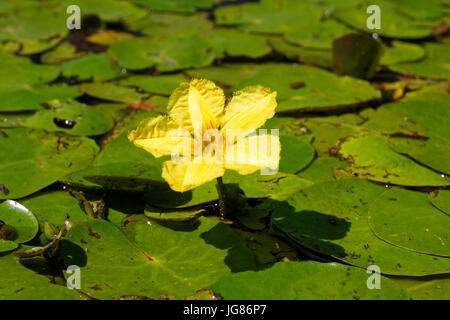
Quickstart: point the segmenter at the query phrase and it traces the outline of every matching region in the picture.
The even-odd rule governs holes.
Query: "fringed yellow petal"
[[[182,147],[190,146],[192,143],[190,133],[186,130],[179,128],[175,122],[166,116],[159,116],[157,117],[144,120],[139,124],[137,129],[130,132],[128,136],[129,140],[139,147],[142,148],[156,157],[160,157],[165,155],[169,155],[176,150],[183,149]]]
[[[279,138],[278,136],[270,135],[252,135],[239,140],[236,144],[228,146],[225,155],[224,164],[225,162],[225,168],[237,171],[240,174],[245,175],[250,174],[260,169],[266,168],[274,170],[278,168],[281,148]]]
[[[236,92],[226,108],[225,113],[221,120],[221,127],[224,135],[228,136],[228,131],[242,131],[244,134],[238,135],[237,139],[244,136],[247,131],[255,130],[263,125],[267,119],[273,118],[277,104],[276,99],[276,92],[272,92],[268,89],[261,86],[252,86]]]
[[[224,174],[224,170],[223,166],[214,164],[210,165],[203,163],[199,164],[191,163],[176,163],[172,161],[165,161],[163,169],[162,176],[169,184],[172,189],[179,192],[185,192],[223,175]]]
[[[202,129],[204,133],[207,129],[218,128],[218,120],[223,114],[225,101],[225,97],[222,89],[218,87],[211,81],[203,79],[195,79],[190,82],[182,83],[172,94],[169,100],[168,108],[169,116],[182,127],[188,130],[192,133],[201,131]]]

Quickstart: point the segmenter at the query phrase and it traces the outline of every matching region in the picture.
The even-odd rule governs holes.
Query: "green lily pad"
[[[425,57],[426,53],[424,48],[418,45],[405,42],[393,40],[390,46],[385,47],[384,55],[381,57],[380,62],[381,65],[392,65],[400,63],[411,62],[419,60]]]
[[[314,118],[312,119],[305,119],[298,122],[297,126],[299,131],[305,135],[312,135],[314,138],[312,142],[313,147],[315,148],[319,156],[329,155],[330,149],[336,145],[339,140],[350,136],[362,134],[363,130],[352,123],[349,123],[340,118]]]
[[[222,277],[234,272],[252,269],[254,263],[251,254],[240,239],[229,226],[212,219],[201,218],[192,223],[188,223],[163,225],[140,216],[135,216],[127,221],[124,231],[127,237],[116,227],[105,221],[93,220],[77,225],[70,229],[68,236],[62,244],[61,253],[66,263],[80,266],[83,277],[81,290],[97,298],[115,299],[136,296],[155,298],[169,297],[180,299],[193,294],[197,290],[210,285]]]
[[[216,83],[225,87],[237,86],[242,81],[247,78],[254,76],[264,71],[278,70],[282,65],[274,63],[257,64],[251,63],[245,63],[227,64],[225,63],[220,65],[211,67],[191,69],[184,72],[190,77],[203,78],[208,79]],[[225,90],[230,94],[233,93],[229,90]]]
[[[52,192],[39,193],[23,199],[20,202],[33,213],[36,217],[38,219],[41,230],[44,230],[44,223],[48,222],[58,227],[63,227],[66,216],[69,216],[71,221],[75,223],[80,223],[87,220],[87,216],[81,208],[76,198],[70,195],[69,191],[50,191]]]
[[[0,258],[0,299],[5,300],[43,300],[81,300],[87,298],[75,290],[69,290],[66,286],[54,284],[53,285],[49,277],[41,275],[21,265],[13,255],[7,255]]]
[[[168,74],[170,75],[150,76],[136,75],[124,79],[119,82],[123,86],[131,86],[140,88],[147,92],[170,96],[169,95],[183,82],[187,82],[187,78],[182,74]]]
[[[357,105],[363,102],[379,99],[381,94],[373,87],[369,83],[359,79],[355,79],[347,76],[341,77],[327,71],[312,67],[303,65],[288,65],[280,64],[278,70],[262,72],[254,76],[241,81],[235,90],[254,85],[261,85],[270,88],[278,93],[277,97],[279,101],[277,112],[284,112],[339,109],[353,105]]]
[[[8,112],[4,113],[0,113],[0,128],[12,128],[19,127],[21,122],[33,115],[33,112]]]
[[[91,54],[66,62],[61,65],[61,72],[64,77],[75,77],[79,80],[86,80],[90,79],[94,81],[105,81],[119,77],[123,74],[121,68],[105,53],[101,53],[97,54]]]
[[[299,259],[298,253],[294,248],[284,241],[270,234],[262,232],[250,232],[239,229],[235,229],[238,234],[245,240],[247,246],[253,253],[257,269],[263,269],[271,266],[278,261],[298,261]]]
[[[20,128],[13,129],[3,129],[8,137],[0,136],[0,157],[5,160],[0,166],[0,181],[9,192],[0,193],[0,199],[14,199],[23,197],[35,192],[51,184],[67,174],[81,169],[89,165],[94,158],[95,152],[90,143],[87,139],[78,139],[67,136],[54,134],[39,130]]]
[[[269,41],[276,51],[282,54],[288,58],[292,59],[308,64],[316,65],[320,67],[327,68],[332,68],[333,63],[332,60],[332,52],[328,50],[322,50],[307,48],[300,46],[292,44],[288,42],[281,38],[272,37]]]
[[[0,12],[0,19],[5,27],[0,32],[0,40],[15,39],[48,39],[59,34],[67,34],[68,30],[65,23],[67,18],[66,11],[67,7],[56,1],[50,1],[43,7],[39,2],[29,1],[24,2],[16,2]]]
[[[448,57],[450,54],[450,46],[445,44],[428,43],[425,44],[426,56],[424,59],[416,62],[400,63],[389,66],[391,70],[404,74],[439,79],[448,79],[450,72],[450,66],[448,62]]]
[[[149,38],[138,38],[122,41],[111,46],[107,53],[114,59],[117,60],[122,67],[134,70],[139,69],[143,69],[155,66],[159,71],[171,71],[196,67],[202,67],[210,65],[213,61],[215,57],[209,53],[211,45],[207,39],[202,38],[195,36],[181,38],[173,37],[169,37],[162,40],[156,40]]]
[[[21,122],[21,125],[31,128],[42,129],[51,132],[65,132],[71,135],[83,135],[90,136],[99,135],[108,132],[114,125],[113,119],[101,111],[93,107],[82,104],[74,100],[69,100],[65,103],[61,103],[58,101],[52,105],[50,109],[42,109],[38,111],[32,116],[27,118]]]
[[[422,278],[413,278],[409,277],[405,278],[393,278],[392,280],[405,290],[405,291],[412,300],[450,300],[450,278],[443,276],[445,277],[434,278],[428,279],[428,277]]]
[[[449,217],[438,210],[429,203],[427,194],[422,192],[410,191],[398,188],[394,188],[387,191],[381,195],[371,204],[368,215],[368,221],[371,228],[376,235],[387,242],[400,247],[423,253],[445,256],[450,256],[450,246],[448,245],[449,225]]]
[[[59,64],[66,61],[71,60],[84,55],[85,53],[81,52],[77,52],[75,46],[68,42],[63,42],[55,48],[41,55],[41,62],[45,64]]]
[[[353,179],[342,179],[340,180],[323,182],[304,189],[291,196],[287,202],[273,202],[274,209],[272,217],[274,225],[282,231],[290,238],[314,251],[329,255],[345,262],[365,269],[371,265],[379,266],[382,274],[417,276],[446,273],[450,272],[450,259],[423,254],[400,248],[389,244],[375,236],[371,231],[367,221],[368,212],[370,205],[386,188],[363,180]]]
[[[362,127],[369,129],[371,131],[379,132],[383,134],[396,135],[402,135],[418,137],[427,137],[427,132],[423,127],[402,114],[394,111],[381,108],[375,110],[370,108],[363,111],[358,114],[367,121],[362,122]]]
[[[322,20],[308,26],[297,27],[296,29],[289,32],[285,32],[284,36],[288,41],[302,45],[303,47],[320,49],[325,50],[331,50],[333,40],[338,38],[352,31],[352,30],[345,25],[338,22],[332,19],[322,19]]]
[[[266,204],[271,202],[266,200],[261,203],[253,207],[249,205],[245,210],[241,210],[236,216],[235,214],[237,220],[248,229],[261,231],[267,228],[267,223],[269,215],[270,217],[272,206]],[[256,233],[252,233],[248,236],[256,235]]]
[[[448,161],[450,153],[450,146],[449,144],[450,140],[446,139],[442,139],[439,137],[432,137],[426,140],[409,139],[407,138],[395,137],[390,139],[389,140],[389,146],[398,153],[404,154],[429,167],[439,172],[450,174],[450,162]]]
[[[190,15],[186,14],[178,14],[166,12],[150,12],[148,15],[138,20],[130,21],[129,24],[131,30],[137,31],[153,38],[161,38],[177,36],[197,35],[204,32],[212,29],[214,25],[208,17],[207,12],[202,12]]]
[[[259,3],[248,3],[241,5],[232,5],[219,7],[214,12],[215,20],[218,25],[232,25],[244,30],[258,32],[273,34],[282,34],[288,32],[298,31],[306,26],[312,26],[319,25],[322,14],[322,10],[318,7],[314,5],[306,3],[290,1],[287,4],[282,1],[263,1]]]
[[[45,85],[29,86],[28,85],[22,88],[14,88],[6,91],[0,92],[0,102],[1,100],[0,109],[1,111],[10,112],[38,110],[41,104],[49,102],[53,100],[65,100],[78,97],[82,95],[82,93],[77,86],[68,86],[63,84],[61,85],[55,85],[49,86]]]
[[[355,137],[351,137],[340,143],[338,153],[343,160],[349,162],[350,166],[344,170],[351,172],[361,178],[391,184],[410,186],[445,186],[450,184],[446,177],[417,164],[417,163],[407,157],[401,155],[390,149],[388,145],[388,137],[374,134]]]
[[[83,92],[97,98],[112,101],[127,103],[135,103],[141,101],[147,96],[138,92],[133,88],[124,87],[112,84],[113,83],[85,83],[80,86],[80,88]]]
[[[215,181],[211,181],[191,190],[184,192],[176,192],[167,187],[165,190],[155,191],[148,193],[144,196],[144,200],[151,205],[154,206],[166,208],[185,208],[194,207],[207,204],[218,199],[218,195]]]
[[[95,1],[83,0],[77,0],[76,4],[80,7],[82,14],[87,15],[98,15],[101,20],[105,21],[112,22],[120,20],[127,21],[141,18],[147,13],[145,9],[141,8],[130,2],[125,1],[109,0],[99,0]],[[71,0],[64,0],[63,3],[65,6],[64,8],[72,4]]]
[[[62,182],[74,186],[97,189],[105,187],[122,190],[137,191],[141,192],[151,189],[155,184],[160,186],[160,182],[164,181],[161,176],[162,167],[162,163],[167,160],[165,157],[160,158],[156,158],[141,148],[136,148],[128,139],[128,130],[134,129],[138,124],[143,119],[155,116],[153,112],[139,110],[125,120],[122,119],[122,127],[118,129],[119,135],[107,142],[103,149],[96,157],[91,167],[74,173],[61,179]],[[90,180],[86,180],[85,177],[89,176]]]
[[[17,243],[12,241],[0,239],[0,253],[11,251],[17,248],[20,245]]]
[[[311,181],[316,183],[333,180],[335,179],[334,174],[334,168],[345,168],[348,166],[347,163],[341,161],[335,158],[325,157],[319,157],[314,160],[308,167],[297,174],[300,177]]]
[[[314,148],[306,141],[301,137],[296,136],[292,135],[280,135],[280,143],[282,147],[281,149],[280,156],[279,171],[285,173],[295,173],[306,167],[310,163],[314,157],[315,153]]]
[[[169,1],[163,0],[137,0],[136,3],[149,8],[153,10],[161,11],[178,12],[185,13],[194,12],[198,9],[209,9],[213,6],[211,0],[173,0]]]
[[[262,198],[269,197],[272,199],[283,200],[287,198],[292,194],[298,192],[300,190],[313,184],[311,181],[301,178],[296,175],[279,172],[272,175],[263,175],[258,171],[249,175],[242,176],[235,172],[230,170],[228,170],[223,178],[224,183],[234,184],[238,184],[239,187],[244,193],[247,198]]]
[[[12,41],[19,44],[19,49],[12,52],[16,53],[20,53],[22,55],[29,55],[41,53],[54,47],[66,36],[66,32],[62,32],[51,37],[47,39],[25,39],[9,40],[8,42]]]
[[[0,102],[0,111],[18,111],[36,108],[38,103],[50,100],[48,97],[43,96],[57,95],[57,92],[51,92],[60,87],[45,87],[42,85],[53,80],[59,75],[59,69],[55,66],[48,66],[33,64],[28,58],[20,58],[10,54],[0,51]],[[29,105],[31,103],[34,105]]]
[[[122,175],[115,175],[110,172],[111,168],[124,171],[128,167],[134,168],[134,166],[127,163],[115,163],[115,164],[98,167],[92,167],[82,172],[84,179],[92,183],[105,189],[122,191],[145,192],[155,192],[168,187],[167,183],[163,182],[160,176],[161,168],[152,166],[151,165],[139,166],[139,171],[137,172],[137,176],[132,176],[133,172],[127,172]],[[99,174],[94,171],[106,170],[107,170],[106,174]],[[95,172],[94,173],[88,174],[90,170]],[[151,177],[139,177],[142,176],[150,176]],[[83,179],[80,183],[84,184]]]
[[[413,122],[424,127],[429,138],[425,141],[410,142],[408,145],[406,140],[391,138],[391,146],[403,153],[407,154],[416,160],[436,170],[443,172],[448,172],[448,161],[446,161],[450,155],[448,146],[449,142],[450,131],[446,120],[450,115],[450,106],[447,93],[448,85],[444,83],[436,85],[425,87],[415,92],[408,93],[404,98],[395,103],[391,103],[381,106],[379,110],[386,109],[397,112]]]
[[[145,214],[148,218],[159,221],[187,221],[192,220],[198,217],[205,211],[201,209],[199,210],[194,210],[172,211],[168,211],[147,206],[145,210]]]
[[[378,299],[389,300],[406,300],[407,296],[403,289],[387,278],[381,276],[381,290],[369,290],[366,283],[368,277],[367,273],[363,270],[334,263],[321,263],[313,261],[305,261],[303,262],[282,262],[274,264],[271,268],[260,271],[248,271],[226,277],[213,284],[211,288],[216,294],[220,294],[225,300],[325,300],[374,300]]]
[[[429,201],[437,208],[448,215],[450,215],[450,191],[446,190],[436,190],[438,191],[431,192],[428,197]]]
[[[86,36],[86,41],[97,44],[102,45],[108,46],[121,41],[134,38],[134,36],[130,33],[113,30],[107,30],[99,30],[95,33],[92,34],[87,37]]]
[[[270,53],[271,49],[267,42],[267,38],[265,36],[254,34],[241,32],[231,29],[215,29],[208,35],[209,41],[214,45],[214,50],[218,58],[222,58],[226,56],[243,56],[251,58],[258,58],[266,55]]]
[[[18,202],[12,200],[8,200],[0,204],[0,220],[15,229],[15,237],[12,239],[0,239],[0,252],[9,251],[15,249],[20,243],[24,243],[32,240],[39,230],[38,221],[31,211]]]
[[[415,17],[410,15],[404,11],[404,8],[412,5],[404,3],[404,4],[388,1],[378,1],[376,4],[380,6],[381,16],[381,28],[372,31],[386,37],[400,39],[413,39],[424,38],[430,36],[433,28],[438,22],[426,20],[416,20]],[[374,3],[367,0],[360,2],[357,6],[340,8],[333,11],[333,15],[339,20],[344,22],[354,28],[367,32],[367,19],[370,15],[366,14],[366,9]],[[446,14],[444,8],[440,6],[440,14]],[[429,10],[428,7],[424,12]]]

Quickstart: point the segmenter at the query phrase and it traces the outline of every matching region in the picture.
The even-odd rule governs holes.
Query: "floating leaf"
[[[195,67],[201,67],[210,65],[215,58],[209,54],[211,46],[209,42],[205,39],[194,36],[185,38],[177,38],[173,37],[158,41],[148,38],[137,38],[120,42],[111,46],[108,53],[111,57],[119,62],[122,67],[129,69],[143,69],[155,66],[159,71],[170,71],[190,68]]]
[[[338,154],[345,160],[350,163],[350,167],[344,170],[352,172],[361,178],[391,184],[410,186],[445,186],[450,184],[448,180],[437,173],[419,165],[410,159],[397,153],[389,148],[388,143],[388,137],[375,134],[349,138],[340,144]]]
[[[438,191],[431,192],[428,197],[429,200],[434,206],[442,211],[447,214],[450,215],[450,191],[446,190],[436,190]]]
[[[147,206],[145,210],[145,215],[151,219],[159,221],[188,221],[194,219],[198,217],[204,213],[204,210],[195,210],[171,211],[167,211],[160,209],[154,208]]]
[[[448,245],[449,225],[449,217],[435,208],[429,203],[427,194],[422,192],[410,191],[398,188],[394,188],[385,192],[381,195],[371,204],[368,215],[368,221],[371,228],[377,236],[387,242],[400,247],[423,253],[445,256],[450,256],[450,246]]]
[[[362,111],[359,115],[367,121],[362,122],[362,127],[369,129],[369,130],[392,135],[407,135],[417,137],[427,137],[427,132],[423,127],[402,114],[394,111],[381,108],[375,110],[370,108]]]
[[[233,171],[228,170],[223,178],[224,183],[237,184],[248,198],[260,198],[269,197],[272,199],[283,200],[302,189],[313,184],[311,181],[304,179],[292,174],[288,174],[280,172],[270,175],[263,175],[258,171],[251,175],[241,176]]]
[[[255,34],[245,33],[230,29],[214,29],[213,33],[208,36],[209,40],[213,45],[218,58],[222,58],[226,56],[243,56],[252,58],[256,58],[264,56],[270,53],[271,49],[267,43],[267,38],[263,36]]]
[[[425,87],[415,92],[408,93],[403,99],[395,103],[391,103],[381,106],[379,110],[387,109],[403,115],[407,121],[416,123],[426,129],[428,140],[412,141],[408,139],[394,137],[389,140],[392,148],[397,151],[406,154],[419,162],[436,170],[445,173],[449,173],[449,165],[447,160],[450,156],[449,142],[450,132],[446,119],[450,116],[448,95],[447,90],[448,86],[443,84]]]
[[[113,21],[122,20],[126,21],[131,20],[138,19],[142,17],[146,14],[146,10],[137,6],[130,2],[125,1],[111,0],[99,0],[95,1],[85,0],[77,0],[76,4],[81,8],[81,13],[87,15],[98,15],[102,20],[107,21]],[[63,3],[65,6],[64,8],[74,3],[72,0],[64,0]]]
[[[121,42],[121,41],[134,38],[132,34],[124,32],[122,32],[114,30],[100,30],[95,33],[91,35],[90,35],[85,39],[89,42],[102,45],[111,45],[115,43]]]
[[[91,54],[83,56],[77,59],[66,62],[60,66],[63,77],[75,77],[79,80],[85,80],[104,81],[116,78],[122,75],[121,68],[105,53],[101,53],[97,54]]]
[[[49,277],[41,275],[33,271],[28,269],[19,263],[15,257],[11,255],[0,257],[0,298],[3,300],[40,300],[44,299],[53,300],[76,300],[85,299],[85,297],[76,290],[69,290],[66,286],[54,284],[53,285]]]
[[[39,130],[20,128],[14,129],[4,129],[8,137],[0,137],[0,157],[3,161],[0,165],[0,183],[4,184],[9,191],[8,193],[0,193],[0,199],[15,199],[23,197],[39,190],[51,184],[61,178],[65,175],[88,166],[93,159],[95,152],[88,140],[49,133]]]
[[[23,88],[15,88],[4,92],[0,92],[0,111],[10,112],[25,111],[38,110],[41,104],[49,102],[53,100],[65,100],[78,97],[82,95],[82,93],[77,86],[69,86],[62,84],[64,85],[55,85],[49,86],[45,85],[31,86],[27,86]]]
[[[450,300],[450,278],[443,276],[445,277],[433,278],[429,279],[425,278],[393,278],[392,280],[405,290],[410,299],[415,300]]]
[[[80,223],[87,220],[87,216],[81,208],[76,198],[70,195],[68,191],[53,191],[51,192],[39,193],[23,199],[20,202],[33,213],[38,219],[41,230],[44,230],[44,223],[48,222],[58,227],[64,226],[64,220],[69,216],[71,221],[75,223]]]
[[[424,38],[431,35],[433,27],[437,24],[437,22],[415,19],[415,17],[410,15],[411,12],[405,12],[405,7],[410,7],[410,2],[408,5],[389,1],[378,1],[377,4],[381,9],[382,20],[380,29],[376,29],[376,33],[386,37],[400,39],[413,39]],[[367,21],[368,15],[365,14],[366,9],[374,3],[368,0],[363,0],[356,6],[339,8],[333,11],[333,16],[349,25],[362,31],[367,32]],[[432,5],[441,12],[437,16],[446,14],[444,8],[435,3]],[[423,11],[428,11],[428,8]]]
[[[64,5],[55,1],[48,2],[46,6],[42,6],[39,2],[28,1],[26,2],[16,2],[0,12],[0,18],[5,28],[0,29],[0,40],[15,39],[48,39],[59,34],[67,34],[68,30],[65,21],[67,17]]]
[[[302,137],[285,135],[280,136],[281,151],[280,156],[279,171],[286,173],[295,173],[306,167],[312,160],[314,158],[315,152],[312,146],[306,141]]]
[[[450,67],[448,63],[448,57],[450,54],[450,46],[443,44],[429,43],[425,44],[426,56],[423,60],[415,62],[404,63],[400,63],[396,64],[390,66],[390,69],[397,72],[409,75],[415,75],[425,77],[440,79],[444,79],[448,78],[450,71]]]
[[[400,63],[410,62],[419,60],[425,57],[426,53],[424,48],[418,45],[406,42],[399,41],[393,40],[390,46],[385,47],[384,55],[381,57],[380,62],[381,65],[392,65]]]
[[[38,221],[31,211],[18,202],[12,200],[8,200],[0,204],[0,220],[5,224],[0,227],[1,229],[6,228],[12,228],[13,231],[11,239],[0,239],[0,252],[9,251],[15,249],[18,244],[27,242],[33,239],[39,229]]]
[[[260,85],[271,88],[279,93],[277,96],[279,103],[277,113],[284,112],[339,109],[347,106],[356,105],[366,101],[375,100],[380,98],[380,93],[376,90],[367,82],[349,77],[340,77],[327,71],[312,67],[303,65],[286,65],[280,64],[277,70],[262,72],[252,77],[247,78],[239,83],[236,89],[240,89],[252,85]],[[300,87],[293,86],[299,82],[305,83]]]
[[[284,55],[290,59],[293,59],[307,64],[311,64],[326,68],[332,68],[333,63],[332,60],[332,52],[330,51],[307,48],[289,43],[280,38],[273,37],[269,41],[276,51]]]
[[[315,118],[313,119],[309,119],[301,120],[297,125],[300,132],[306,135],[312,134],[314,138],[312,144],[319,156],[328,155],[331,148],[336,145],[339,140],[350,136],[362,134],[363,130],[352,123],[348,123],[342,119],[324,118]]]
[[[194,189],[184,192],[177,192],[172,190],[167,186],[165,190],[155,191],[148,193],[144,196],[145,201],[151,205],[166,208],[185,208],[198,206],[207,204],[218,199],[218,195],[216,187],[216,182],[212,181],[204,184]]]
[[[86,53],[77,52],[75,46],[68,42],[63,42],[55,48],[41,55],[41,62],[45,64],[59,64],[65,61],[71,60],[84,55]]]
[[[152,76],[147,76],[137,75],[126,78],[120,81],[121,86],[131,86],[139,88],[147,92],[170,96],[169,95],[183,82],[187,82],[187,78],[181,74],[172,74],[168,75]]]
[[[160,0],[138,0],[136,2],[141,5],[145,6],[154,10],[164,11],[183,12],[181,13],[188,12],[194,12],[198,9],[208,9],[212,7],[212,2],[209,0],[174,0],[170,1]]]
[[[403,138],[393,138],[389,139],[389,146],[398,153],[404,154],[429,167],[435,170],[446,174],[450,174],[450,164],[448,156],[450,155],[450,147],[448,139],[442,139],[438,137],[432,137],[427,140],[422,140]]]
[[[297,174],[299,176],[303,178],[317,183],[325,181],[333,180],[335,179],[334,174],[334,168],[345,168],[348,166],[346,163],[339,160],[335,158],[323,157],[319,157],[314,160],[308,167]]]
[[[190,224],[173,224],[165,226],[141,217],[135,217],[126,223],[125,231],[127,237],[118,229],[107,221],[93,220],[72,227],[61,247],[61,253],[66,263],[80,265],[83,276],[82,291],[97,298],[116,299],[138,296],[156,299],[166,297],[180,299],[192,294],[201,288],[209,286],[220,278],[233,272],[247,270],[253,267],[252,256],[241,240],[230,227],[215,220],[201,218]]]
[[[450,272],[450,259],[422,254],[391,245],[375,236],[371,231],[367,221],[368,212],[370,205],[386,188],[363,180],[353,179],[342,179],[342,180],[322,182],[304,189],[300,192],[293,194],[287,202],[274,202],[272,219],[276,227],[283,231],[287,236],[314,251],[329,255],[353,265],[365,268],[371,265],[379,266],[383,274],[418,276],[446,273]]]
[[[74,100],[70,100],[65,103],[58,102],[53,104],[50,109],[42,109],[38,111],[32,116],[20,122],[23,126],[32,128],[43,129],[50,132],[65,132],[71,135],[82,135],[91,136],[103,134],[110,130],[113,126],[113,119],[101,111],[93,107],[82,104]]]
[[[271,268],[260,271],[249,271],[229,276],[220,280],[210,287],[214,292],[221,295],[226,300],[314,300],[366,300],[385,299],[404,300],[408,297],[403,290],[392,281],[384,277],[380,278],[382,285],[381,290],[371,290],[367,288],[367,273],[363,270],[334,263],[320,263],[313,261],[306,261],[302,262],[282,262],[274,264]]]
[[[133,103],[141,101],[146,95],[139,93],[134,89],[115,85],[111,83],[85,83],[80,86],[80,89],[84,92],[94,97],[106,100],[127,103]]]

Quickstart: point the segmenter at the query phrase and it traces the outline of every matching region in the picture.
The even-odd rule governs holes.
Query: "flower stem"
[[[221,217],[224,218],[226,213],[226,207],[225,194],[225,190],[223,182],[222,177],[218,177],[216,187],[218,192],[219,208]]]

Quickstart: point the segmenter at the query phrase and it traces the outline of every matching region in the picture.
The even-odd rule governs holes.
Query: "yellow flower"
[[[172,155],[172,159],[165,162],[163,168],[162,176],[174,191],[184,192],[216,178],[223,176],[226,169],[232,169],[241,174],[249,174],[263,168],[278,169],[280,146],[278,135],[262,134],[256,135],[248,133],[256,130],[274,115],[277,104],[276,99],[276,93],[260,86],[248,87],[235,93],[227,106],[223,90],[210,81],[202,79],[195,79],[190,82],[182,83],[171,95],[168,105],[168,115],[160,116],[142,121],[137,129],[129,133],[129,140],[137,146],[146,150],[156,157],[167,155]]]

